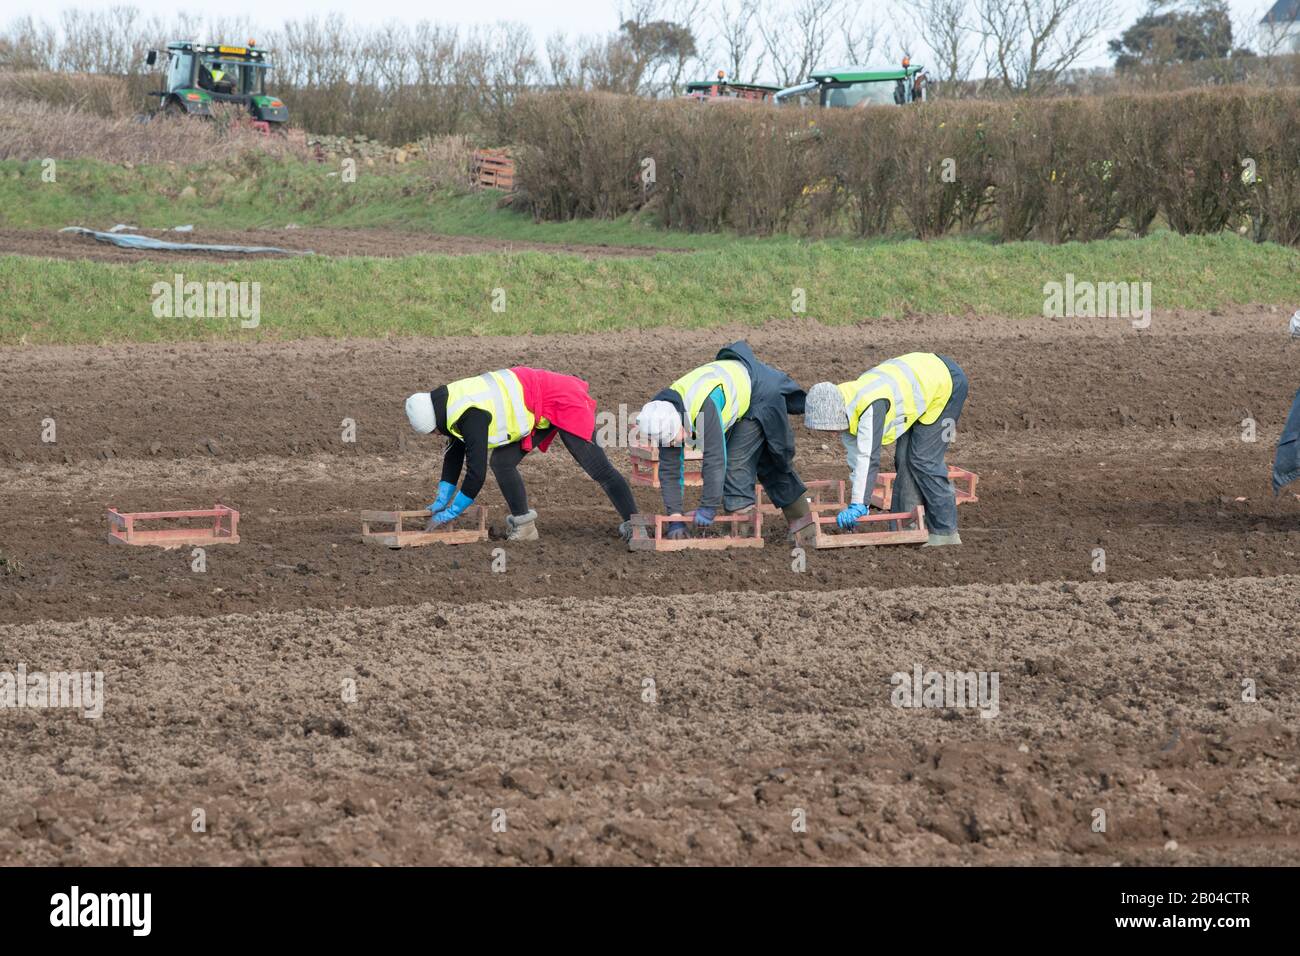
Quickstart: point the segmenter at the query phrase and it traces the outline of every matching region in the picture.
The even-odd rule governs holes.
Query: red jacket
[[[520,381],[523,393],[524,403],[538,421],[534,433],[524,437],[522,447],[526,452],[535,447],[545,453],[556,434],[552,430],[535,443],[533,437],[543,418],[551,426],[590,441],[594,436],[596,403],[588,391],[588,383],[576,377],[530,367],[514,367],[510,369]]]

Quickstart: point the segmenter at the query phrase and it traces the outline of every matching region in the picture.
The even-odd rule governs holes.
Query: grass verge
[[[1160,236],[1057,246],[1027,243],[999,245],[969,240],[851,243],[737,242],[720,249],[636,259],[589,259],[544,253],[388,259],[310,258],[229,263],[185,261],[129,264],[0,257],[0,345],[207,340],[286,340],[311,336],[342,337],[580,332],[666,326],[692,328],[732,323],[755,324],[790,316],[794,289],[805,290],[806,316],[828,324],[847,324],[911,314],[996,314],[1021,317],[1043,315],[1043,284],[1073,274],[1078,281],[1150,281],[1154,308],[1224,308],[1235,304],[1292,302],[1300,269],[1300,251],[1231,237]],[[236,319],[157,318],[152,307],[154,283],[172,283],[179,273],[185,282],[259,282],[259,327],[242,329]]]
[[[502,194],[495,191],[459,192],[437,187],[426,164],[357,166],[355,182],[342,182],[340,166],[247,154],[229,162],[188,165],[129,166],[84,159],[58,161],[53,182],[43,180],[41,162],[0,161],[0,228],[53,229],[74,224],[104,230],[120,222],[144,228],[167,228],[186,223],[220,229],[281,228],[291,223],[306,226],[390,228],[420,232],[545,242],[716,249],[738,241],[725,235],[667,232],[644,217],[627,216],[615,221],[534,222],[531,217],[498,207]]]

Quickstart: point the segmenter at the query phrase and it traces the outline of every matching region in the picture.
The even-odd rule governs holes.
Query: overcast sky
[[[469,4],[447,0],[282,0],[223,0],[216,4],[198,5],[197,9],[223,19],[246,17],[262,27],[276,27],[281,21],[338,11],[356,22],[379,23],[388,20],[416,21],[422,19],[461,24],[484,24],[503,20],[523,23],[531,27],[541,53],[541,41],[552,33],[561,32],[572,35],[609,33],[615,30],[619,21],[617,0],[495,0],[490,4]],[[171,0],[43,0],[39,4],[26,0],[6,0],[0,11],[0,22],[22,14],[55,19],[63,9],[112,7],[124,3],[168,19],[183,5]],[[1094,50],[1081,66],[1109,65],[1104,40],[1116,35],[1148,6],[1146,0],[1114,0],[1119,14],[1117,29],[1097,43]],[[1236,18],[1258,20],[1269,7],[1271,0],[1228,0]],[[888,25],[888,11],[898,9],[900,4],[871,2],[862,5]]]

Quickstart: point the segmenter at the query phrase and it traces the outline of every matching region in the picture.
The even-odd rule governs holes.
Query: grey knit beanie
[[[804,415],[805,426],[810,429],[833,431],[846,430],[850,425],[843,398],[835,385],[829,382],[822,382],[813,386],[807,393]]]

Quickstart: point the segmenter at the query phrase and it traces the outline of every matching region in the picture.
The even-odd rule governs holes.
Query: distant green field
[[[570,255],[532,252],[454,257],[418,256],[396,259],[323,257],[239,262],[115,263],[0,257],[0,344],[151,342],[214,339],[283,340],[312,336],[343,337],[574,332],[668,326],[690,328],[732,323],[752,325],[791,317],[797,290],[804,290],[805,316],[829,324],[848,324],[913,314],[996,314],[1022,317],[1043,315],[1044,282],[1064,282],[1068,272],[1081,281],[1150,281],[1154,308],[1219,308],[1248,303],[1291,303],[1296,294],[1300,251],[1231,237],[1182,237],[1164,234],[1141,240],[1109,240],[1079,245],[1005,244],[956,239],[927,242],[735,242],[716,248],[638,258],[585,259]],[[173,283],[179,273],[185,282],[258,282],[260,324],[245,329],[234,319],[156,317],[153,306],[155,282]]]

